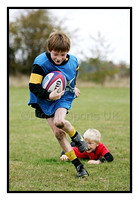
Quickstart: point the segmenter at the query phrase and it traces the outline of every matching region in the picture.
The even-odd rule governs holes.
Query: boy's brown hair
[[[54,31],[56,32],[52,32],[49,37],[47,41],[47,50],[51,51],[53,50],[59,52],[68,52],[70,49],[70,40],[66,34],[61,31]]]

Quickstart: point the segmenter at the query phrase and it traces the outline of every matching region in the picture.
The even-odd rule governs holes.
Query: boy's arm
[[[106,161],[110,162],[113,161],[114,158],[113,157],[111,153],[109,152],[105,154],[104,157],[105,158],[101,158],[99,159],[101,163]]]
[[[78,65],[76,68],[76,73],[75,84],[76,86],[76,81],[78,73],[79,67]]]
[[[76,98],[79,97],[80,93],[80,91],[76,86],[75,88],[75,92]]]
[[[104,157],[97,160],[90,160],[89,159],[88,164],[98,164],[102,163],[106,161],[108,162],[113,161],[113,157],[109,152],[105,154]]]
[[[80,95],[80,91],[76,86],[75,88],[75,92],[76,98]],[[80,66],[77,66],[76,71],[75,86],[76,85],[76,81],[78,73],[79,67]]]
[[[48,92],[44,89],[43,89],[41,85],[42,81],[46,74],[44,72],[40,66],[36,65],[34,65],[32,71],[30,79],[29,86],[30,91],[36,95],[38,97],[44,99],[49,99],[50,92]]]

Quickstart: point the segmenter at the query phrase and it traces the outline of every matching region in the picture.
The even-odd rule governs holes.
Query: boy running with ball
[[[76,129],[72,126],[70,122],[65,119],[66,117],[67,111],[71,109],[72,101],[81,94],[80,93],[79,89],[75,87],[77,73],[79,68],[77,59],[75,56],[68,54],[70,47],[70,40],[67,35],[59,31],[51,33],[48,39],[47,46],[47,51],[39,55],[35,58],[29,84],[30,94],[30,99],[28,104],[35,108],[35,113],[36,117],[42,118],[46,118],[48,123],[49,124],[65,154],[75,167],[77,171],[77,176],[80,177],[88,176],[88,173],[80,161],[75,154],[75,153],[66,137],[66,133],[67,133],[78,149],[82,153],[85,151],[87,147],[86,143],[80,133],[76,131]],[[49,92],[42,88],[41,84],[43,79],[46,75],[53,71],[61,71],[65,76],[67,80],[67,86],[65,90],[59,93],[58,92],[59,87],[52,92]]]

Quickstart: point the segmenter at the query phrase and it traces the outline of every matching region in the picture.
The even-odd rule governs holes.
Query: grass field
[[[76,172],[73,165],[69,162],[59,161],[61,149],[57,141],[47,123],[45,119],[39,119],[35,118],[33,109],[27,105],[29,96],[29,92],[27,88],[16,88],[12,87],[9,91],[9,152],[9,191],[56,191],[88,191],[93,192],[98,191],[130,191],[130,94],[128,88],[80,88],[81,94],[79,98],[74,101],[72,108],[66,118],[75,126],[78,131],[82,133],[89,128],[96,128],[102,133],[102,141],[110,151],[114,157],[114,161],[110,163],[105,163],[98,165],[88,165],[86,160],[81,160],[91,176],[87,178],[76,178]]]

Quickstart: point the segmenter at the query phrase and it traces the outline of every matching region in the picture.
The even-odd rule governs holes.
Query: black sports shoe
[[[76,132],[75,136],[74,136],[71,138],[72,140],[75,144],[75,146],[77,146],[80,152],[83,153],[86,149],[87,151],[87,145],[85,141],[81,135],[80,133]]]
[[[82,177],[89,176],[88,172],[86,170],[82,164],[80,164],[76,167],[77,173],[77,177]]]

